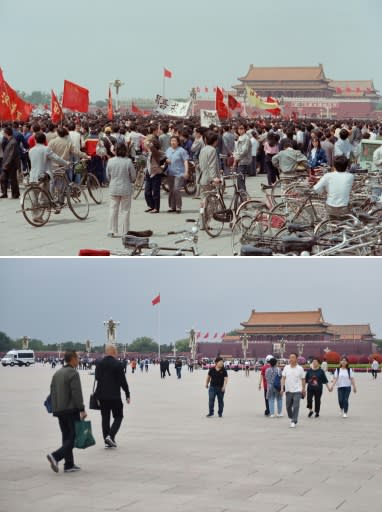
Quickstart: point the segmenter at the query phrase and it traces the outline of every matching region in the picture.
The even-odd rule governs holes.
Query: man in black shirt
[[[311,368],[307,370],[306,374],[307,392],[307,407],[309,410],[308,417],[313,417],[313,398],[314,396],[315,417],[319,417],[320,408],[321,402],[321,397],[323,390],[323,384],[326,384],[328,391],[331,391],[325,372],[320,368],[320,362],[316,357],[312,361]]]
[[[221,419],[223,414],[224,402],[224,395],[226,388],[228,380],[228,375],[226,370],[224,367],[224,363],[222,357],[217,357],[215,360],[215,367],[209,370],[206,382],[206,388],[209,389],[209,412],[206,417],[212,417],[214,414],[214,407],[215,399],[217,396],[218,402],[218,414]]]
[[[96,365],[95,376],[97,383],[95,396],[100,403],[101,414],[102,418],[102,428],[105,444],[105,448],[113,448],[117,447],[115,437],[121,425],[123,418],[123,404],[121,398],[120,389],[122,388],[125,393],[127,403],[130,404],[130,393],[123,367],[123,365],[117,359],[117,350],[115,346],[110,344],[106,346],[105,351],[106,356]],[[110,418],[111,412],[113,415],[113,423],[110,427]]]

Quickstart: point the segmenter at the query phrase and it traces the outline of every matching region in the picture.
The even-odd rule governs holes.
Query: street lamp
[[[197,345],[196,338],[196,332],[194,328],[192,328],[188,331],[185,332],[189,334],[189,338],[190,356],[192,361],[195,361],[196,355],[196,349]]]
[[[116,327],[121,324],[120,323],[119,321],[114,321],[110,318],[108,321],[104,321],[103,323],[107,328],[107,339],[109,343],[114,344],[116,343]]]
[[[22,349],[28,349],[29,345],[29,341],[32,339],[27,336],[24,336],[21,338],[22,342]]]
[[[280,341],[280,353],[281,359],[284,359],[284,354],[286,350],[286,344],[287,342],[283,337]]]
[[[58,354],[58,359],[61,359],[62,345],[61,341],[60,343],[56,343]]]
[[[303,353],[304,345],[304,343],[297,343],[297,349],[299,357],[301,357]]]
[[[89,353],[91,350],[91,345],[92,345],[90,340],[86,340],[85,344],[85,348],[88,356],[89,358]]]
[[[244,333],[244,334],[240,336],[243,353],[245,362],[246,358],[248,347],[249,338],[247,333]]]
[[[120,87],[124,85],[124,84],[125,83],[118,79],[109,82],[110,86],[112,86],[115,88],[116,92],[116,110],[118,113],[119,109],[119,91]]]

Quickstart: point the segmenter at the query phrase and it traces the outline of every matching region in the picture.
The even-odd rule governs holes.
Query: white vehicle
[[[15,349],[7,352],[7,353],[1,360],[2,366],[29,366],[35,363],[35,358],[34,351],[25,349],[26,350],[19,350]]]

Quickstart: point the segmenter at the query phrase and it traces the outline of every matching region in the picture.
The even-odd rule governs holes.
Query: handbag
[[[75,436],[74,447],[80,449],[84,449],[88,447],[92,446],[96,444],[95,440],[92,434],[91,421],[81,420],[83,421],[75,421]]]
[[[53,411],[52,404],[51,395],[49,394],[44,402],[44,405],[47,411],[47,412],[51,414]]]
[[[89,409],[96,410],[100,410],[100,405],[99,401],[95,396],[95,387],[96,379],[94,379],[93,388],[92,392],[90,396],[89,403]]]

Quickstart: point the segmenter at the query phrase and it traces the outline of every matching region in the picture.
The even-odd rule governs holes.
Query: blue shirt
[[[184,161],[189,160],[189,156],[187,152],[184,148],[178,146],[175,150],[171,147],[166,150],[166,157],[172,162],[168,166],[168,175],[172,176],[176,176],[178,177],[183,176],[185,172]]]

